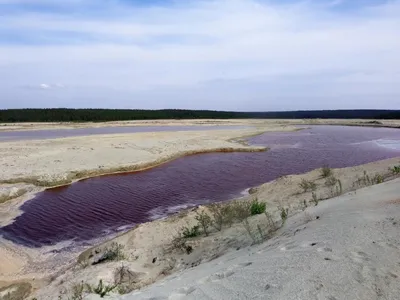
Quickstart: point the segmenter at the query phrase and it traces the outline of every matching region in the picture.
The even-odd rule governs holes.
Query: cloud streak
[[[368,6],[358,6],[352,10],[340,9],[347,1],[328,1],[323,5],[310,2],[288,2],[284,5],[268,1],[242,0],[226,0],[179,2],[161,6],[157,3],[140,7],[119,1],[106,1],[102,7],[90,0],[75,0],[69,3],[68,13],[45,0],[36,0],[36,5],[53,5],[46,9],[35,8],[22,9],[24,1],[19,0],[20,6],[14,4],[11,13],[2,18],[0,33],[0,100],[0,107],[23,106],[61,106],[80,107],[84,106],[107,107],[158,108],[173,107],[221,109],[264,110],[335,108],[399,108],[400,82],[400,1],[375,2]],[[49,95],[21,89],[20,86],[40,86],[44,82],[59,82],[69,88],[61,90],[53,88]],[[0,0],[0,5],[9,5],[6,0]],[[93,8],[89,14],[84,12],[88,7]]]

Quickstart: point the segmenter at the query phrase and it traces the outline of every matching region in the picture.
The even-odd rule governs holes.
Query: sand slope
[[[137,292],[116,298],[129,300],[146,299],[274,299],[288,300],[293,299],[399,299],[400,291],[399,279],[400,273],[400,178],[392,181],[359,190],[321,203],[316,207],[308,208],[305,213],[312,216],[312,220],[303,212],[289,219],[286,225],[278,232],[274,238],[263,244],[231,252],[217,259],[199,266],[168,277],[164,280]],[[97,299],[92,294],[88,299]]]

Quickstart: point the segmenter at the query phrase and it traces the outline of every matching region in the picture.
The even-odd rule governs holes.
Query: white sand
[[[234,140],[241,137],[257,134],[267,131],[276,131],[295,130],[293,126],[267,126],[269,127],[228,130],[138,133],[129,134],[103,135],[46,140],[4,142],[0,143],[0,227],[9,223],[20,214],[19,207],[37,193],[45,188],[36,184],[45,185],[69,182],[92,176],[122,171],[138,170],[154,166],[172,159],[188,154],[217,151],[258,151],[265,148],[247,146]],[[14,279],[35,278],[45,278],[49,275],[62,269],[76,253],[63,257],[52,255],[49,251],[53,248],[39,249],[28,249],[12,244],[0,239],[0,282]],[[19,195],[24,195],[2,203],[1,202]],[[40,266],[39,273],[35,266]],[[11,183],[1,183],[7,180]]]
[[[75,122],[27,123],[0,123],[0,131],[17,131],[36,130],[59,129],[91,128],[110,127],[139,126],[190,126],[194,125],[199,126],[238,125],[270,126],[271,125],[306,125],[310,124],[329,125],[344,125],[371,126],[400,127],[400,120],[379,120],[377,121],[383,124],[373,124],[372,122],[377,120],[357,119],[196,119],[192,120],[148,120],[126,121],[96,122],[89,122],[81,123]]]
[[[94,248],[99,249],[115,241],[125,246],[126,259],[121,262],[115,262],[82,268],[74,265],[79,252],[59,254],[51,252],[55,247],[47,247],[40,249],[27,249],[0,239],[0,288],[16,281],[25,281],[40,289],[35,295],[39,300],[56,299],[60,290],[68,289],[72,284],[83,281],[94,285],[101,279],[111,283],[114,269],[122,264],[141,274],[137,287],[141,287],[157,282],[154,286],[131,299],[151,297],[162,291],[156,285],[169,274],[173,277],[182,272],[192,272],[188,268],[200,264],[195,273],[204,274],[204,278],[209,277],[226,280],[248,268],[235,267],[224,260],[230,258],[240,261],[243,253],[257,252],[260,246],[232,252],[236,248],[248,247],[252,241],[239,223],[221,232],[214,232],[210,237],[193,240],[194,251],[191,255],[167,253],[166,247],[182,226],[194,224],[194,212],[187,212],[170,218],[144,224],[111,241]],[[231,140],[265,131],[294,130],[291,126],[279,126],[273,123],[264,122],[255,129],[123,134],[36,141],[27,141],[0,143],[0,180],[15,180],[16,183],[0,185],[0,195],[9,195],[25,189],[27,194],[0,205],[0,221],[4,225],[18,214],[18,206],[44,188],[35,186],[38,182],[43,184],[66,180],[74,180],[89,176],[124,170],[133,170],[151,166],[186,154],[224,149],[251,151],[255,149]],[[257,188],[255,196],[268,203],[268,209],[274,216],[275,220],[279,219],[278,206],[290,207],[290,214],[296,215],[303,200],[311,200],[311,193],[299,194],[298,184],[302,178],[315,181],[318,186],[317,193],[320,198],[329,197],[330,191],[319,177],[319,170],[307,174],[287,176]],[[305,256],[315,259],[312,252],[315,247],[301,247],[298,240],[293,260],[287,258],[288,252],[273,252],[273,247],[265,250],[278,260],[267,266],[277,274],[283,273],[281,283],[298,281],[309,284],[298,274],[305,272],[305,280],[310,277],[310,270],[317,272],[319,268],[301,264],[296,255],[306,248]],[[349,190],[357,176],[362,176],[364,169],[371,176],[387,172],[388,167],[400,164],[400,159],[392,159],[362,166],[335,170],[336,176],[341,179],[345,191]],[[202,290],[201,278],[190,277],[194,288],[190,294],[176,292],[188,284],[171,279],[171,289],[163,289],[161,299],[189,298],[200,299],[197,293]],[[306,219],[303,212],[289,220],[284,230],[279,233],[276,242],[283,245],[290,241],[289,234],[295,227],[297,218]],[[347,231],[338,231],[337,236],[323,238],[323,232],[316,231],[311,227],[309,234],[318,237],[324,243],[341,239],[343,234],[343,244],[347,241]],[[357,299],[333,293],[331,298],[324,294],[313,296],[310,284],[310,298],[301,295],[300,299]],[[219,285],[204,288],[212,299],[223,299],[214,291]],[[321,203],[317,208],[309,208],[310,213],[314,214],[335,199]],[[265,226],[265,216],[254,217],[253,223]],[[254,269],[255,278],[262,277],[255,274],[269,277],[260,269]],[[277,293],[270,299],[292,299]],[[330,224],[321,219],[316,222],[326,229]],[[343,276],[351,282],[354,278],[342,270]],[[215,262],[220,262],[221,269],[212,269]],[[284,268],[278,268],[283,259],[288,261]],[[272,279],[268,290],[278,286]],[[392,187],[393,183],[386,183],[377,187]],[[351,244],[344,244],[338,249],[342,251]],[[228,285],[226,295],[235,290]],[[244,275],[243,279],[237,281],[237,285],[249,278]],[[288,273],[292,269],[295,276],[290,279]],[[376,216],[371,214],[371,221],[379,217],[378,210]],[[239,292],[239,296],[228,299],[244,299]],[[212,275],[226,269],[223,275]],[[366,213],[371,211],[371,206],[366,206]],[[351,235],[364,235],[363,231]],[[298,232],[293,240],[296,245]],[[253,265],[262,265],[261,260]],[[385,254],[390,252],[384,247]],[[151,263],[156,256],[157,262]],[[270,241],[262,246],[270,245]],[[205,284],[213,284],[206,280]],[[322,284],[328,285],[324,280]]]
[[[157,283],[140,291],[115,299],[190,299],[203,300],[216,299],[220,300],[249,299],[338,299],[399,299],[400,291],[399,279],[400,271],[400,179],[360,190],[322,203],[316,207],[308,208],[305,212],[312,216],[313,221],[308,221],[303,212],[290,219],[274,238],[263,244],[234,251],[210,262],[168,277]],[[92,295],[86,299],[99,299]]]
[[[259,251],[259,246],[247,248],[238,252],[235,249],[251,246],[252,241],[241,224],[237,224],[220,232],[213,231],[210,236],[195,239],[190,242],[194,250],[192,254],[169,252],[168,247],[171,240],[182,227],[195,225],[194,212],[190,211],[164,220],[159,220],[141,225],[125,234],[84,253],[81,257],[88,257],[90,252],[100,251],[114,241],[123,245],[127,260],[91,266],[86,268],[77,267],[65,272],[50,284],[42,289],[35,295],[41,300],[50,299],[59,291],[82,281],[95,286],[101,278],[106,283],[113,283],[113,271],[122,264],[141,275],[137,282],[137,287],[142,287],[155,282],[155,286],[144,293],[142,298],[136,295],[131,299],[150,299],[153,294],[163,296],[155,299],[170,299],[190,297],[184,293],[179,296],[179,290],[184,291],[188,281],[199,292],[204,284],[212,284],[214,280],[241,269],[233,263],[226,263],[231,259],[237,259],[239,265],[241,260],[249,259],[248,255]],[[319,169],[305,174],[288,176],[258,187],[255,195],[261,201],[267,201],[267,210],[272,213],[275,220],[279,220],[279,206],[290,207],[290,214],[295,216],[287,222],[287,228],[279,231],[273,242],[268,242],[264,245],[272,243],[277,246],[270,249],[286,247],[289,243],[297,244],[292,252],[271,252],[265,260],[276,268],[268,272],[272,274],[281,272],[279,267],[283,259],[289,260],[283,267],[287,270],[296,270],[298,262],[296,256],[291,260],[290,255],[297,252],[316,249],[312,247],[301,246],[312,242],[310,237],[301,236],[292,241],[293,232],[297,230],[299,225],[297,219],[302,224],[309,221],[310,216],[330,213],[326,211],[319,211],[324,207],[336,207],[336,201],[350,205],[342,207],[344,211],[354,209],[345,199],[357,200],[356,206],[360,205],[361,216],[364,212],[362,202],[366,193],[377,188],[377,195],[385,193],[380,190],[387,187],[388,192],[393,187],[398,192],[400,188],[399,180],[388,182],[362,191],[352,192],[351,197],[345,196],[322,202],[315,208],[307,208],[307,215],[298,208],[305,198],[309,203],[312,192],[301,194],[298,184],[303,178],[314,181],[318,184],[317,193],[324,198],[330,191],[324,185],[324,180],[320,178]],[[352,189],[352,182],[366,170],[371,176],[375,173],[387,173],[388,166],[400,164],[400,159],[391,159],[356,167],[334,170],[335,175],[342,180],[344,190]],[[323,236],[330,224],[324,221],[336,219],[341,223],[344,216],[333,216],[315,221],[323,230],[315,232],[312,226],[306,235],[313,236],[316,242],[321,243],[317,248],[338,243],[343,237],[343,243],[350,243],[344,229],[338,227],[337,236]],[[260,226],[265,233],[269,228],[264,215],[251,217],[252,227]],[[215,299],[229,299],[234,296],[229,293],[230,287],[225,290],[226,298],[218,294],[214,298],[215,289],[220,288],[218,284],[205,293]],[[180,278],[167,283],[160,287],[158,281],[163,279],[167,274],[173,274],[171,278]],[[305,277],[311,276],[303,265],[294,273],[292,280],[297,281],[300,271],[306,272]],[[391,200],[398,199],[399,194],[389,193]],[[362,236],[365,231],[356,231],[350,235]],[[291,274],[286,274],[281,281],[286,282]],[[201,265],[191,271],[184,271],[193,266]],[[231,299],[249,299],[239,293],[240,297]],[[186,281],[186,275],[179,274],[188,272],[190,280]],[[343,294],[335,299],[354,299],[344,297]],[[371,210],[371,206],[365,206],[365,213]],[[191,299],[197,299],[200,295],[195,293]],[[304,252],[306,256],[312,256],[313,252]],[[371,217],[371,221],[374,225],[376,217]],[[280,258],[275,263],[270,258]],[[269,279],[273,285],[277,285],[276,281]],[[339,246],[352,248],[348,244]],[[254,265],[258,266],[262,263],[257,261]],[[152,263],[153,258],[157,258],[156,263]],[[172,287],[163,290],[166,285]],[[262,271],[256,268],[255,273]],[[354,222],[362,222],[358,218]],[[360,229],[365,225],[360,223]],[[259,280],[253,284],[259,285]],[[382,201],[388,200],[383,196]],[[341,247],[338,251],[345,251]],[[303,297],[297,299],[310,299]],[[251,195],[244,198],[250,199]],[[287,256],[279,257],[278,254]]]

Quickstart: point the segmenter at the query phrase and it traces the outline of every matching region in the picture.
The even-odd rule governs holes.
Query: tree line
[[[314,119],[318,118],[325,119],[329,118],[340,119],[400,119],[400,110],[325,110],[303,111],[263,112],[242,112],[224,111],[202,110],[188,110],[174,109],[152,110],[118,109],[81,109],[54,108],[50,109],[6,109],[0,110],[0,123],[25,122],[96,122],[113,121],[136,120],[178,119],[236,119],[253,118],[276,119]]]

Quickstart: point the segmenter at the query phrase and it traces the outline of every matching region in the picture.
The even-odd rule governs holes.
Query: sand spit
[[[127,121],[99,122],[90,122],[80,123],[74,122],[30,123],[0,123],[0,131],[15,131],[38,130],[67,129],[89,128],[112,127],[137,126],[225,126],[229,125],[236,126],[248,126],[295,125],[340,125],[361,126],[384,127],[400,128],[400,120],[378,120],[356,119],[195,119],[193,120],[149,120]]]
[[[4,226],[9,223],[20,214],[19,208],[22,204],[47,187],[70,183],[83,178],[113,173],[136,171],[155,166],[185,155],[209,152],[254,151],[266,151],[263,147],[249,147],[241,140],[245,137],[260,134],[267,131],[285,131],[298,130],[294,126],[275,126],[230,130],[138,133],[111,135],[102,135],[46,140],[4,142],[0,143],[0,226]],[[57,271],[77,253],[71,253],[66,256],[53,255],[51,247],[38,251],[34,249],[26,249],[1,240],[0,255],[0,282],[12,279],[39,278],[46,278],[49,272]],[[19,267],[22,260],[24,267],[17,270],[10,267],[10,262],[14,260],[13,265]],[[40,273],[36,271],[33,262],[40,266]]]
[[[376,292],[388,295],[387,299],[396,299],[395,276],[400,276],[400,267],[391,266],[400,254],[398,228],[384,232],[385,227],[400,221],[400,211],[395,204],[399,197],[400,183],[387,169],[400,163],[400,159],[396,158],[355,167],[333,170],[334,176],[342,182],[342,196],[335,198],[335,189],[326,186],[319,169],[303,174],[286,176],[253,189],[253,194],[240,199],[247,202],[255,197],[267,204],[268,218],[263,214],[248,218],[251,235],[243,224],[237,221],[230,227],[224,227],[221,232],[211,228],[209,235],[185,240],[185,251],[176,246],[175,239],[183,227],[192,227],[197,223],[195,217],[197,213],[208,212],[208,208],[203,206],[187,210],[165,219],[143,224],[111,240],[83,252],[77,257],[71,257],[68,271],[56,272],[57,266],[48,263],[46,267],[52,267],[53,273],[50,280],[34,294],[39,300],[52,299],[61,292],[67,297],[73,288],[83,282],[96,287],[100,279],[107,285],[114,284],[116,271],[123,267],[129,269],[133,277],[132,282],[122,290],[115,290],[109,294],[112,299],[228,299],[317,299],[355,299],[351,286],[357,282],[354,293],[361,293],[359,299],[377,299],[371,296],[371,285],[376,278]],[[113,245],[121,245],[123,254],[120,260],[92,265]],[[299,184],[304,178],[316,184],[316,193],[320,202],[315,208],[312,202],[312,192],[302,192]],[[364,175],[374,179],[378,174],[390,181],[362,189]],[[285,226],[281,227],[281,208],[289,209],[289,218]],[[141,288],[138,292],[118,298],[118,293]],[[101,299],[91,294],[87,294],[85,299]],[[342,282],[347,280],[346,289],[341,291]],[[377,257],[380,248],[385,257]],[[262,239],[267,241],[256,246]],[[308,208],[303,207],[305,199]],[[42,270],[42,280],[46,272]]]

